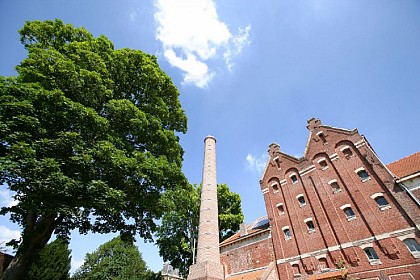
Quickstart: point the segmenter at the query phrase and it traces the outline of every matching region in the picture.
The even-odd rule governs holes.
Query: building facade
[[[282,152],[279,145],[274,143],[269,146],[269,159],[260,183],[266,207],[269,227],[252,241],[252,235],[236,236],[221,245],[221,260],[228,277],[243,275],[241,279],[268,279],[266,274],[250,275],[261,267],[269,268],[272,263],[279,279],[381,279],[397,280],[420,279],[420,212],[418,196],[420,177],[420,154],[408,159],[409,164],[416,166],[408,171],[403,161],[390,164],[389,168],[381,162],[367,140],[355,130],[348,130],[324,125],[317,119],[310,119],[308,123],[309,136],[303,157],[297,158]],[[250,255],[250,261],[244,262],[249,265],[238,265],[236,260]],[[256,264],[259,249],[265,257],[262,263]],[[261,246],[259,242],[267,242],[267,247]]]

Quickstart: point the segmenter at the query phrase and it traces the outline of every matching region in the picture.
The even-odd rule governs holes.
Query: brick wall
[[[275,258],[277,262],[280,279],[291,279],[299,274],[303,279],[305,275],[317,273],[326,265],[332,269],[341,259],[349,269],[350,275],[358,273],[372,271],[365,277],[379,277],[380,271],[386,271],[387,275],[394,273],[393,268],[402,275],[413,272],[415,268],[411,265],[419,261],[409,251],[403,242],[404,238],[413,238],[419,243],[419,233],[415,226],[420,224],[420,213],[418,205],[396,184],[392,175],[380,161],[366,139],[355,130],[340,129],[322,125],[319,120],[313,119],[307,122],[310,134],[304,157],[297,159],[282,152],[277,144],[270,145],[270,157],[268,167],[260,183],[271,228]],[[369,261],[365,251],[372,247],[379,260]],[[291,239],[285,236],[285,231],[289,230]],[[284,213],[279,212],[280,205]]]

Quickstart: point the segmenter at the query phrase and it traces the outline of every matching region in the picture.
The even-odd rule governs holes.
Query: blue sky
[[[217,138],[218,182],[228,184],[231,189],[241,195],[244,214],[247,224],[266,213],[259,183],[267,157],[268,145],[277,141],[283,151],[295,156],[302,156],[308,135],[305,122],[312,117],[320,118],[324,124],[350,129],[358,128],[360,133],[365,135],[384,163],[389,163],[418,151],[420,135],[420,1],[332,1],[202,0],[85,1],[43,0],[33,1],[13,0],[0,0],[0,76],[16,75],[14,68],[26,55],[17,32],[27,20],[41,20],[58,18],[77,27],[84,26],[96,37],[103,33],[119,48],[139,49],[157,56],[161,68],[171,77],[181,93],[180,99],[189,119],[187,135],[180,135],[181,143],[185,151],[183,167],[184,172],[191,183],[200,183],[203,157],[203,138],[210,133]],[[104,235],[79,236],[72,234],[73,268],[82,261],[84,256],[112,237]],[[139,241],[138,245],[149,267],[156,271],[161,269],[162,263],[154,246]],[[15,235],[18,228],[0,216],[0,241]],[[3,186],[0,190],[0,205],[10,204],[8,192]]]

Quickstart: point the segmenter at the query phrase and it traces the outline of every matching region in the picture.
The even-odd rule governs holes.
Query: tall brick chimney
[[[207,136],[204,141],[205,143],[203,172],[200,209],[199,230],[197,249],[197,255],[196,264],[191,266],[189,271],[188,280],[224,280],[223,266],[220,263],[219,240],[218,215],[217,187],[216,170],[216,139],[212,136]]]

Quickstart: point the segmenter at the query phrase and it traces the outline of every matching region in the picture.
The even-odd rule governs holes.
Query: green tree
[[[102,245],[95,251],[87,254],[84,260],[84,264],[78,269],[77,269],[72,278],[74,280],[134,280],[138,279],[141,280],[150,279],[150,273],[147,269],[146,265],[138,249],[134,244],[132,240],[124,241],[119,237],[116,237]]]
[[[169,261],[174,268],[178,268],[183,276],[188,275],[188,270],[193,261],[193,254],[194,242],[198,237],[199,211],[201,187],[189,184],[184,188],[180,188],[168,191],[164,195],[162,199],[164,205],[168,207],[162,219],[156,235],[160,254],[165,261]],[[230,191],[229,187],[225,184],[218,184],[218,191],[219,225],[220,242],[234,234],[238,229],[244,218],[241,208],[241,200],[239,195]]]
[[[158,203],[164,191],[186,183],[181,167],[183,151],[179,143],[177,132],[185,133],[187,118],[180,104],[178,91],[170,79],[159,67],[155,57],[137,50],[125,49],[115,50],[111,41],[102,35],[96,38],[83,28],[76,28],[59,20],[27,22],[20,31],[21,41],[29,53],[17,68],[18,77],[0,77],[0,185],[6,184],[13,193],[18,205],[1,208],[0,214],[10,214],[11,221],[19,224],[22,230],[21,242],[12,241],[18,252],[2,278],[17,280],[24,278],[34,256],[38,254],[53,234],[66,238],[71,230],[78,228],[81,234],[89,232],[101,233],[118,232],[125,237],[138,235],[150,240],[156,227],[155,220],[161,217],[163,208]]]
[[[71,252],[68,248],[67,242],[58,238],[45,246],[38,255],[35,259],[31,266],[27,277],[25,278],[28,280],[37,280],[41,279],[46,280],[65,280],[69,279],[69,273],[71,266],[71,258],[70,254]]]

